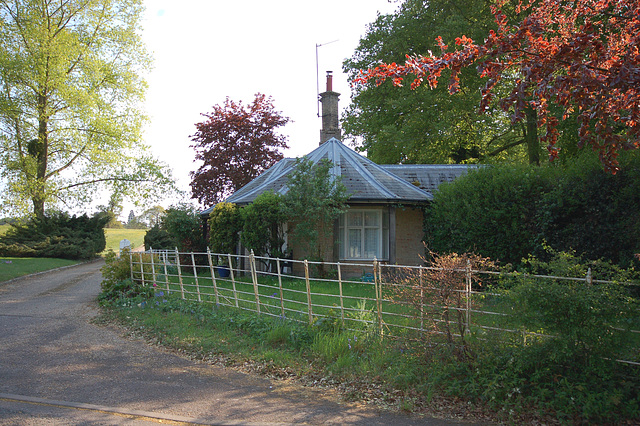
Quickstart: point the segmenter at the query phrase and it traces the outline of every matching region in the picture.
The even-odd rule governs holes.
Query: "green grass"
[[[63,259],[37,258],[22,258],[0,257],[0,283],[21,276],[53,269],[78,263],[78,261]]]
[[[4,235],[10,227],[10,225],[8,224],[2,224],[4,225],[0,225],[0,235]]]
[[[105,251],[111,250],[118,252],[120,247],[119,245],[121,240],[128,239],[131,243],[133,248],[137,248],[143,245],[144,241],[144,237],[147,231],[146,229],[123,229],[105,228],[106,246]]]

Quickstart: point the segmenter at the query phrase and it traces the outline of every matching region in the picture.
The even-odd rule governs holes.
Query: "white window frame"
[[[374,260],[374,258],[380,260],[388,260],[389,256],[389,218],[387,210],[381,207],[377,208],[356,208],[352,207],[341,215],[338,228],[339,236],[340,260]],[[372,254],[367,257],[365,252],[368,245],[367,236],[374,230],[377,241],[377,246]],[[350,231],[359,231],[359,253],[354,251],[350,245]],[[359,224],[349,223],[349,214],[356,214],[361,216]],[[376,225],[366,224],[366,216],[374,214]]]

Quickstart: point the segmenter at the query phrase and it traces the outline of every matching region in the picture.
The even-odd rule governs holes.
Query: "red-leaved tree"
[[[276,129],[287,124],[290,120],[274,109],[272,98],[258,93],[252,103],[247,105],[232,101],[228,97],[223,105],[215,105],[211,113],[202,114],[207,120],[196,124],[197,132],[191,136],[197,160],[204,162],[196,171],[190,173],[192,180],[190,184],[193,198],[206,205],[212,205],[223,200],[233,192],[243,186],[284,157],[281,150],[287,148],[287,137],[276,133]]]
[[[551,159],[558,157],[557,137],[559,120],[577,115],[579,130],[580,146],[589,145],[598,152],[604,167],[615,173],[618,169],[617,156],[621,149],[637,149],[640,144],[640,2],[636,0],[522,0],[515,9],[519,22],[510,24],[502,8],[506,7],[506,0],[499,0],[493,10],[498,26],[497,31],[491,31],[484,43],[479,44],[464,36],[456,38],[456,50],[450,50],[440,37],[436,40],[441,50],[441,55],[408,56],[404,65],[386,64],[362,72],[358,82],[363,84],[374,79],[379,84],[390,77],[396,85],[401,85],[403,77],[414,75],[413,88],[426,83],[435,88],[444,69],[451,69],[449,87],[451,94],[459,90],[459,75],[462,68],[475,65],[487,82],[482,92],[481,111],[486,110],[494,99],[498,82],[509,79],[511,90],[497,100],[500,107],[512,113],[512,122],[533,121],[541,132],[540,140],[546,143]],[[553,104],[561,110],[560,114],[551,114]]]

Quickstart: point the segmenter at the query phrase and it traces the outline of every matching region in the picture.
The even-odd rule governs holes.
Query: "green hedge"
[[[541,167],[505,165],[488,166],[472,172],[452,183],[441,185],[425,215],[426,240],[429,248],[436,252],[474,252],[501,262],[518,264],[531,254],[543,256],[545,243],[557,250],[574,250],[588,259],[606,259],[625,267],[634,264],[634,253],[640,253],[640,181],[640,157],[635,153],[622,160],[622,169],[615,175],[603,171],[597,162],[589,156],[579,158],[567,168],[551,165]]]

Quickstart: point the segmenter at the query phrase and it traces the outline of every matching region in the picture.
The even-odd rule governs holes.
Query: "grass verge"
[[[338,321],[317,321],[313,326],[226,307],[181,300],[178,293],[168,295],[159,290],[149,299],[138,297],[117,300],[106,304],[98,321],[105,323],[116,323],[126,329],[129,335],[143,337],[151,344],[158,345],[195,360],[261,374],[273,379],[293,380],[305,386],[315,386],[337,390],[348,401],[372,404],[379,408],[409,412],[433,417],[463,419],[475,421],[490,421],[498,419],[499,415],[484,409],[481,405],[455,398],[447,398],[428,391],[429,368],[421,357],[419,349],[395,340],[381,339],[376,330],[364,327],[358,330],[341,330]]]
[[[80,263],[78,261],[63,259],[39,258],[22,258],[0,257],[0,282],[6,281],[26,275]]]

